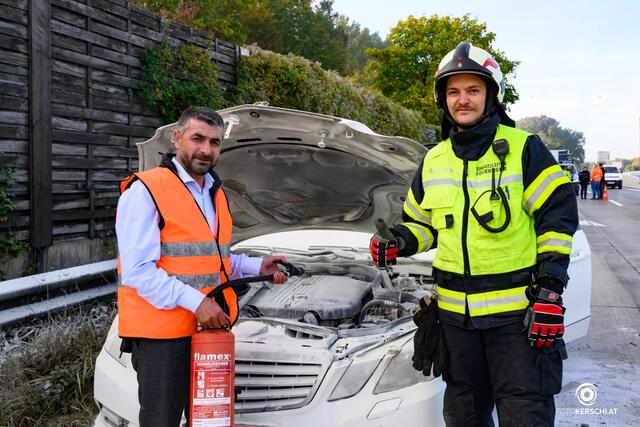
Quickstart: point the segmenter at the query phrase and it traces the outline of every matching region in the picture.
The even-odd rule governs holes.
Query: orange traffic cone
[[[608,195],[606,184],[604,184],[603,187],[603,195],[602,200],[607,201],[609,200]]]

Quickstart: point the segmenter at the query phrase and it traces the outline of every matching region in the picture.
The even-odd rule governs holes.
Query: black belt
[[[433,268],[434,279],[436,283],[450,290],[471,293],[508,289],[518,285],[521,286],[530,285],[533,273],[536,271],[535,265],[524,269],[511,272],[491,275],[471,276],[464,276],[459,274],[448,272]]]

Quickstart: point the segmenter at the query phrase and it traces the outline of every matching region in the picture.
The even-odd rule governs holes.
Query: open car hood
[[[345,229],[356,231],[374,231],[374,219],[380,217],[391,223],[399,221],[406,193],[415,172],[427,149],[416,141],[402,137],[378,135],[361,123],[330,116],[260,105],[243,105],[219,111],[226,124],[222,157],[214,169],[222,177],[234,223],[234,241],[279,231],[314,228]],[[151,139],[138,144],[140,170],[150,169],[160,163],[161,153],[175,152],[171,136],[176,123],[159,128]]]

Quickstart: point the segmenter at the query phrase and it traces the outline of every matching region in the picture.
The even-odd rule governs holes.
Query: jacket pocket
[[[421,208],[432,211],[432,225],[434,228],[439,230],[453,227],[454,216],[454,207],[458,193],[457,189],[451,188],[441,188],[437,189],[431,189],[425,193],[425,195],[421,204]]]

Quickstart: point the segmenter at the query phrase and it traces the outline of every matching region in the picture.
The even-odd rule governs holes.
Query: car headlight
[[[333,401],[351,397],[359,392],[364,386],[380,363],[383,358],[377,358],[365,360],[359,360],[356,358],[351,362],[329,396],[328,401]]]
[[[373,393],[377,394],[392,391],[414,385],[420,382],[430,381],[434,379],[433,375],[425,376],[421,372],[414,369],[412,365],[413,345],[413,335],[401,348],[400,350],[393,358],[387,366],[375,387]]]

